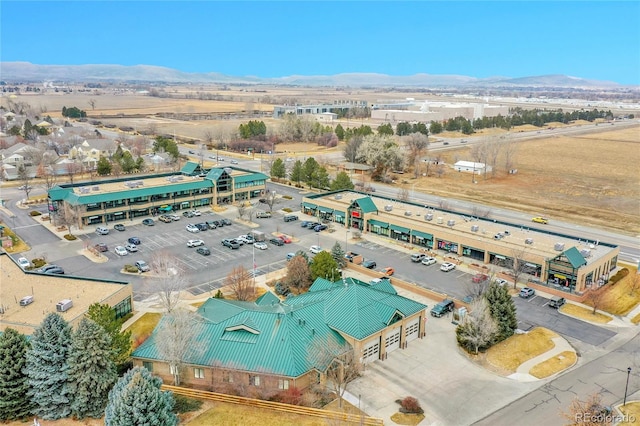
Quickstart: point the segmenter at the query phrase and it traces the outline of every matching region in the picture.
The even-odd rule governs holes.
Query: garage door
[[[406,325],[406,334],[405,338],[407,343],[419,337],[419,318],[416,318],[410,322]]]
[[[371,362],[375,361],[379,359],[379,352],[380,348],[379,345],[379,341],[376,340],[370,343],[369,343],[364,347],[363,352],[363,363]]]
[[[391,330],[385,339],[385,349],[386,353],[392,352],[394,350],[400,348],[400,340],[401,326]]]

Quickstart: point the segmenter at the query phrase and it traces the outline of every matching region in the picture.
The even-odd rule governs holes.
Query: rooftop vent
[[[455,225],[455,220],[448,220],[447,222],[447,226],[452,227]]]
[[[563,243],[555,243],[554,248],[555,251],[563,251],[565,247],[565,244]]]
[[[437,219],[437,223],[440,224],[444,223],[443,222],[443,218],[442,217],[438,217]]]
[[[425,220],[429,221],[433,220],[433,214],[431,213],[427,213],[429,214],[425,214]]]
[[[334,197],[334,199],[338,200],[342,199],[342,195],[340,194],[336,194]]]
[[[95,185],[97,186],[93,186],[92,189],[92,191],[99,191],[100,187],[99,189],[99,186]]]
[[[393,210],[393,206],[391,205],[385,205],[384,210],[388,212],[392,211]]]
[[[474,232],[478,232],[479,228],[479,226],[477,225],[472,225],[471,227],[471,231]]]
[[[532,238],[526,238],[525,240],[525,244],[532,245],[534,241]]]
[[[406,216],[411,216],[412,214],[412,212],[410,211],[405,211],[404,214]]]
[[[85,187],[81,187],[80,186],[79,191],[81,194],[85,194],[90,192],[90,189]]]
[[[580,253],[584,258],[589,258],[591,256],[591,252],[590,249],[582,249],[581,248]]]

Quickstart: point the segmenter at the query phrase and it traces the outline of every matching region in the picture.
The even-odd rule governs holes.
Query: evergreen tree
[[[494,282],[490,284],[485,294],[485,298],[492,318],[493,318],[498,326],[497,342],[504,340],[514,334],[514,331],[517,327],[516,308],[512,298],[506,286],[501,286]]]
[[[311,186],[313,182],[315,173],[320,167],[317,161],[313,157],[309,157],[304,163],[303,168],[303,178],[304,182]]]
[[[304,175],[302,162],[300,160],[296,160],[292,169],[290,179],[298,184],[304,179]]]
[[[126,373],[120,379],[109,393],[109,399],[105,414],[105,426],[155,425],[170,426],[178,424],[177,416],[173,413],[174,399],[172,393],[160,391],[161,379],[153,376],[144,367],[135,367]]]
[[[333,281],[337,280],[342,276],[336,261],[333,257],[332,254],[326,251],[316,254],[310,266],[311,275],[312,281],[319,277]]]
[[[286,175],[286,170],[285,165],[282,159],[281,158],[277,158],[273,163],[271,169],[271,177],[274,178],[284,178]]]
[[[335,129],[335,133],[336,135],[340,141],[344,140],[345,136],[345,131],[341,124],[338,124]]]
[[[336,241],[336,242],[332,248],[331,253],[332,256],[335,262],[337,263],[338,267],[343,268],[346,266],[346,261],[345,254],[346,254],[339,242]]]
[[[125,173],[131,173],[136,167],[136,163],[133,157],[129,151],[125,151],[122,155],[120,162],[122,169]]]
[[[341,170],[336,176],[335,180],[332,181],[330,187],[332,191],[348,189],[349,190],[354,189],[354,185],[351,179],[347,173]]]
[[[97,173],[102,176],[110,174],[112,170],[112,166],[110,162],[107,158],[103,157],[100,157],[97,164]]]
[[[73,397],[71,408],[74,417],[81,419],[87,417],[101,418],[104,413],[109,391],[117,379],[117,375],[115,365],[112,359],[111,344],[109,336],[104,329],[93,321],[85,318],[81,321],[77,330],[73,336],[71,349],[68,357],[69,373],[69,389]]]
[[[71,327],[58,313],[50,313],[32,335],[31,342],[31,347],[27,352],[25,372],[28,377],[29,387],[28,393],[34,406],[33,413],[46,420],[54,420],[67,417],[71,414],[70,403],[70,397],[68,385],[68,365],[67,360],[71,345]]]
[[[116,312],[110,305],[95,303],[88,308],[87,317],[103,328],[110,338],[111,352],[111,357],[115,365],[119,366],[127,362],[132,348],[131,330],[121,332],[122,320],[116,318]]]
[[[26,363],[26,355],[28,348],[28,343],[26,337],[13,329],[8,328],[2,333],[0,333],[0,421],[24,419],[30,415],[31,407],[30,400],[27,394],[28,386],[27,376],[23,373],[23,369]]]
[[[329,188],[330,184],[330,178],[328,173],[325,167],[319,166],[313,173],[311,177],[311,181],[310,182],[311,186],[321,189]]]

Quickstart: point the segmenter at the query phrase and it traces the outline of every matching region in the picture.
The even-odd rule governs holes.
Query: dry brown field
[[[494,177],[477,179],[477,183],[472,183],[471,175],[447,169],[445,176],[414,179],[408,174],[397,176],[399,185],[410,189],[414,183],[416,189],[441,196],[465,199],[545,216],[616,230],[633,236],[640,233],[640,129],[636,127],[628,129],[605,131],[589,134],[558,136],[519,142],[516,165],[518,172],[515,176],[499,172]],[[326,89],[263,87],[184,87],[165,87],[167,93],[202,92],[213,93],[224,97],[224,101],[209,101],[194,99],[157,98],[136,94],[109,94],[97,95],[86,93],[32,95],[20,96],[18,100],[26,102],[36,111],[45,111],[53,116],[58,116],[62,106],[76,106],[87,111],[90,116],[120,126],[132,126],[139,130],[153,125],[158,133],[175,135],[188,139],[202,139],[206,131],[215,134],[234,130],[248,118],[185,121],[152,117],[156,113],[239,113],[248,108],[269,112],[274,105],[288,101],[305,102],[330,101],[334,99],[367,99],[373,102],[387,99],[402,99],[407,97],[426,98],[424,94],[374,92],[366,90],[334,90]],[[466,146],[453,150],[443,151],[443,157],[450,165],[459,160],[470,160],[470,147]],[[312,143],[305,147],[278,145],[277,150],[305,152],[307,156],[317,149]],[[343,126],[377,125],[366,120],[342,121]],[[267,116],[261,118],[269,129],[276,129],[280,122]],[[505,134],[500,130],[491,129],[478,132],[483,136]],[[150,114],[139,118],[115,118],[120,114]],[[518,132],[534,130],[533,126],[522,126],[511,131]],[[461,137],[464,135],[444,133],[435,137]],[[95,111],[90,108],[89,99],[95,99]],[[552,127],[564,127],[559,122]],[[328,151],[316,151],[317,155]]]

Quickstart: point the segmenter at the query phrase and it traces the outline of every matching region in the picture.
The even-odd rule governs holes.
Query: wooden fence
[[[287,404],[243,397],[217,393],[167,385],[162,385],[161,389],[169,391],[179,395],[212,401],[243,405],[264,409],[325,419],[342,421],[354,424],[369,426],[381,426],[384,424],[382,419],[339,412],[329,411],[320,409]]]

